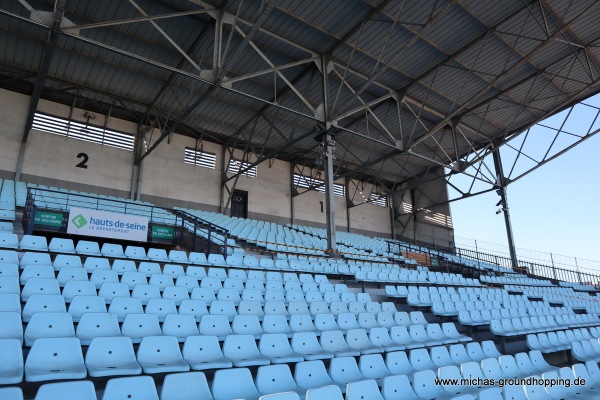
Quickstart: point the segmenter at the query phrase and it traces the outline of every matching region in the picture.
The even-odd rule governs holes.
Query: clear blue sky
[[[515,241],[517,248],[574,256],[579,259],[600,260],[600,146],[600,134],[597,134],[556,159],[510,185],[508,189],[508,199]],[[475,238],[480,241],[507,245],[504,216],[495,214],[499,197],[494,191],[486,194],[451,203],[451,210],[456,237],[467,238]],[[588,122],[585,127],[572,126],[569,130],[584,134],[590,126]],[[490,158],[489,165],[494,168]]]

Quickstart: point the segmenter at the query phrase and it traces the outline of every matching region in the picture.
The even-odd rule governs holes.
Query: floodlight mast
[[[501,211],[503,212],[505,223],[509,248],[512,269],[516,272],[521,272],[518,265],[512,227],[507,199],[507,191],[506,193],[507,180],[504,175],[501,157],[500,154],[500,148],[498,146],[493,152],[493,159],[497,176],[497,180],[496,184],[498,188],[497,193],[500,197],[500,200],[498,204],[502,206]]]

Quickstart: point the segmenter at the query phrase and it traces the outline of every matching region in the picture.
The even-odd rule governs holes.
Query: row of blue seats
[[[576,314],[560,316],[562,315],[549,316],[493,319],[490,321],[490,328],[491,332],[498,336],[508,336],[525,335],[535,333],[578,327],[596,326],[600,325],[600,320],[597,316]]]
[[[167,323],[167,331],[174,332],[173,326],[188,334],[204,334],[218,336],[222,339],[231,334],[251,334],[257,337],[264,333],[284,333],[289,336],[295,333],[314,332],[318,337],[323,331],[336,330],[344,332],[354,329],[364,329],[381,338],[375,341],[386,340],[387,346],[422,347],[434,341],[444,343],[470,341],[469,337],[460,334],[453,323],[429,323],[421,316],[398,312],[394,314],[387,312],[361,314],[357,317],[349,312],[335,316],[331,314],[293,314],[289,316],[279,313],[272,313],[266,308],[267,315],[260,307],[246,310],[238,309],[240,313],[232,317],[223,313],[223,309],[216,305],[208,310],[204,302],[192,300],[182,302],[178,309],[172,302],[167,303],[156,300],[149,301],[145,308],[132,306],[132,302],[122,298],[115,299],[108,308],[100,299],[89,296],[77,296],[67,312],[59,302],[52,303],[45,298],[35,302],[37,307],[24,308],[22,316],[18,311],[2,311],[3,324],[0,328],[0,338],[23,339],[23,322],[27,323],[25,333],[26,344],[30,345],[37,337],[52,336],[78,336],[83,342],[97,336],[117,335],[122,334],[134,338],[165,333],[163,324]],[[41,297],[36,295],[32,300]]]
[[[549,353],[567,350],[571,349],[571,343],[597,338],[600,338],[600,328],[591,327],[589,328],[569,329],[562,331],[553,331],[527,335],[526,340],[528,348],[532,350],[538,350],[544,353]]]
[[[429,370],[420,371],[413,376],[412,383],[407,375],[389,375],[379,380],[373,379],[354,380],[345,384],[334,381],[320,361],[297,363],[293,377],[288,365],[275,365],[263,366],[258,369],[255,379],[247,368],[224,369],[216,371],[210,386],[203,372],[173,373],[166,375],[161,388],[160,400],[225,400],[236,398],[267,400],[395,400],[448,399],[472,400],[476,398],[487,400],[523,400],[555,398],[571,398],[580,394],[589,397],[600,384],[598,365],[593,363],[577,364],[570,368],[553,369],[542,374],[542,378],[551,379],[561,378],[571,383],[580,377],[587,383],[582,386],[543,387],[540,379],[533,380],[530,384],[499,387],[476,386],[472,387],[458,384],[435,385],[437,377],[462,378],[476,380],[482,373],[477,363],[466,363],[458,367],[444,367],[437,371]],[[109,379],[103,392],[102,400],[131,399],[159,400],[158,389],[152,376],[134,376]],[[66,400],[97,400],[96,389],[92,381],[76,381],[45,384],[38,391],[35,400],[52,400],[59,398]],[[7,400],[23,400],[23,395],[19,388],[0,389],[0,394]],[[343,381],[355,376],[344,373]],[[357,371],[350,367],[353,374]]]
[[[282,333],[263,333],[256,342],[254,335],[239,335],[233,334],[226,336],[221,349],[217,336],[206,335],[172,336],[167,335],[145,336],[140,339],[136,362],[132,338],[125,336],[99,336],[92,338],[86,352],[87,369],[84,365],[83,354],[80,340],[74,336],[63,336],[43,335],[34,338],[24,364],[26,380],[31,382],[60,379],[84,379],[90,369],[90,376],[126,375],[144,373],[184,372],[193,369],[207,369],[255,366],[284,363],[295,363],[307,360],[328,359],[336,360],[342,357],[354,357],[400,350],[401,346],[385,346],[372,340],[383,340],[378,332],[372,331],[369,337],[364,329],[354,329],[346,332],[336,331],[324,331],[318,340],[314,332],[293,333],[291,343],[287,335]],[[23,372],[23,353],[20,341],[13,339],[0,339],[0,349],[10,362],[3,366],[0,384],[21,383]],[[434,365],[426,349],[411,351],[411,366],[416,369]],[[439,363],[453,363],[448,351],[438,352],[445,359],[438,358]],[[183,342],[183,353],[178,343]],[[93,371],[90,365],[95,365]]]

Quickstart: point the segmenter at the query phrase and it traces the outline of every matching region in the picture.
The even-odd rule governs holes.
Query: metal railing
[[[515,272],[554,280],[596,285],[600,280],[600,261],[584,260],[588,263],[597,263],[599,267],[595,268],[582,267],[580,259],[574,257],[558,256],[553,254],[529,251],[531,253],[546,254],[550,262],[525,256],[520,256],[522,249],[517,249],[518,263],[521,268]],[[435,247],[422,244],[414,244],[406,242],[387,241],[389,252],[399,254],[405,251],[429,254],[432,260],[436,257],[446,259],[451,255],[457,257],[460,263],[467,262],[476,263],[478,267],[484,268],[487,263],[508,269],[512,269],[511,259],[507,250],[503,253],[497,250],[491,251],[489,244],[501,249],[502,246],[472,240],[473,246],[457,246],[455,241],[453,249]],[[564,263],[564,259],[573,259],[573,264]],[[561,259],[561,263],[554,261]],[[464,241],[460,243],[465,245]]]
[[[174,229],[173,239],[169,241],[158,239],[152,239],[149,231],[149,237],[150,241],[189,246],[194,251],[200,250],[208,254],[215,251],[227,256],[227,240],[231,237],[228,230],[213,223],[181,210],[165,208],[143,203],[121,199],[102,197],[97,196],[50,189],[29,188],[23,216],[23,228],[25,233],[31,234],[34,228],[58,232],[66,232],[69,211],[72,207],[76,207],[123,214],[140,216],[148,218],[149,225],[168,226]],[[38,211],[51,212],[63,215],[62,223],[55,226],[42,226],[36,225],[36,213]]]

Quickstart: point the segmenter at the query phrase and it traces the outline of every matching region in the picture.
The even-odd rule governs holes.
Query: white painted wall
[[[195,148],[197,142],[190,137],[174,134],[170,143],[165,140],[151,153],[143,161],[141,193],[144,200],[144,195],[182,201],[215,207],[219,206],[220,186],[220,166],[221,148],[218,144],[204,142],[202,146],[203,151],[215,153],[217,157],[216,168],[212,169],[184,163],[184,155],[185,147]],[[161,132],[154,132],[152,141],[159,136]]]
[[[14,92],[0,89],[0,170],[5,172],[3,175],[11,177],[10,173],[15,172],[20,146],[22,140],[29,101],[29,96],[24,95]]]

